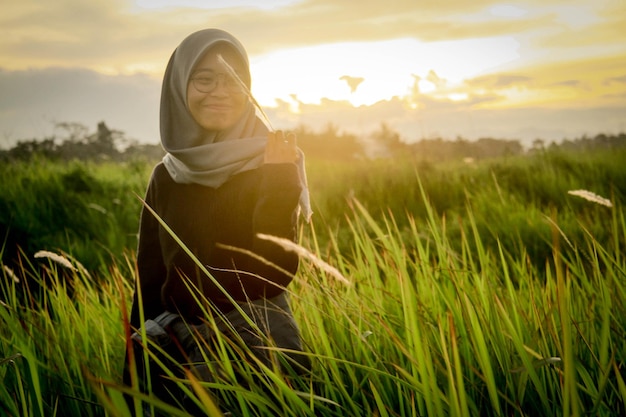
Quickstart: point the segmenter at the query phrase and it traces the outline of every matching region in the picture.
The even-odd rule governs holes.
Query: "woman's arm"
[[[294,164],[263,165],[259,170],[262,179],[258,185],[258,194],[253,207],[249,240],[247,247],[254,255],[238,252],[236,243],[232,248],[218,248],[216,254],[218,258],[231,259],[223,267],[237,271],[233,273],[225,273],[220,276],[221,283],[232,297],[238,301],[254,300],[263,297],[272,297],[281,293],[290,282],[298,267],[298,256],[267,240],[259,238],[258,233],[285,238],[295,242],[297,226],[297,208],[301,189],[297,176],[297,169]],[[227,307],[228,302],[223,300]]]
[[[146,207],[142,206],[140,222],[137,256],[137,279],[131,314],[131,325],[136,327],[140,326],[139,317],[139,301],[138,294],[140,290],[145,318],[153,318],[162,312],[163,308],[161,297],[161,289],[166,278],[166,270],[163,260],[161,246],[159,238],[159,222]],[[146,195],[145,203],[154,208],[156,187],[155,173],[153,173]]]

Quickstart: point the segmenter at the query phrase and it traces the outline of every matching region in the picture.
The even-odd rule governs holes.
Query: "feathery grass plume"
[[[296,253],[301,258],[307,259],[320,269],[347,285],[351,284],[349,280],[343,276],[339,270],[320,259],[305,248],[287,239],[265,234],[260,233],[256,235],[261,239],[270,241],[280,246],[285,250]]]
[[[34,258],[47,258],[56,263],[64,267],[73,271],[77,271],[77,270],[66,257],[46,250],[42,250],[35,253]]]
[[[107,214],[107,210],[105,208],[98,204],[94,203],[90,203],[86,206],[89,208],[97,211],[103,214]]]
[[[14,281],[12,282],[19,283],[20,281],[20,280],[15,274],[13,270],[9,267],[5,265],[3,265],[4,273],[5,271],[6,276],[12,279]]]
[[[580,189],[578,190],[572,190],[568,191],[568,194],[577,196],[585,199],[592,202],[609,207],[614,207],[611,201],[592,192],[587,190]]]
[[[76,270],[82,274],[87,277],[91,277],[89,273],[82,263],[77,260],[77,259],[66,253],[62,251],[62,255],[69,260],[74,264]]]
[[[7,363],[13,363],[15,360],[20,358],[21,356],[22,358],[22,354],[18,353],[17,353],[5,358],[1,359],[0,361],[0,365],[3,365]]]
[[[270,131],[275,131],[268,117],[260,105],[253,96],[250,90],[247,85],[243,82],[237,73],[227,61],[223,58],[221,54],[217,54],[217,58],[220,63],[224,65],[231,77],[236,80],[239,85],[253,104],[259,110],[266,122]]]
[[[548,365],[553,364],[560,363],[562,362],[562,358],[558,357],[547,357],[549,358],[544,358],[540,360],[536,361],[532,363],[533,367],[537,368]],[[509,371],[511,373],[520,373],[524,372],[528,369],[527,368],[523,366],[516,368]]]

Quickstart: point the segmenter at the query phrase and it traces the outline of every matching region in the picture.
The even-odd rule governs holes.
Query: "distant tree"
[[[132,143],[126,147],[122,155],[125,160],[141,160],[152,161],[156,162],[163,158],[165,152],[160,144],[146,144]]]
[[[490,158],[495,157],[519,155],[523,153],[523,147],[519,141],[515,140],[507,140],[487,138],[481,138],[474,143],[472,147],[476,148],[476,153],[475,157],[480,158]]]
[[[545,150],[545,141],[542,139],[536,138],[532,143],[532,151],[539,152]]]
[[[406,144],[402,141],[399,133],[393,129],[386,123],[382,122],[380,125],[379,130],[375,131],[371,136],[376,143],[382,146],[383,150],[383,154],[387,153],[383,156],[392,156],[397,153],[405,151],[407,148]]]
[[[610,135],[602,133],[595,135],[595,137],[591,138],[586,135],[575,139],[563,139],[560,144],[553,143],[550,146],[549,150],[585,151],[602,148],[600,149],[611,149],[623,147],[626,147],[626,133],[621,133],[614,135]]]
[[[368,136],[360,137],[341,130],[338,125],[329,122],[321,132],[315,132],[309,126],[301,125],[294,130],[298,138],[299,145],[305,152],[308,158],[331,160],[350,160],[377,157],[393,157],[399,155],[411,155],[418,161],[432,163],[455,160],[460,161],[470,158],[474,160],[505,156],[520,155],[524,153],[524,148],[519,141],[488,138],[482,138],[472,141],[459,137],[452,141],[439,138],[425,139],[410,143],[404,142],[399,133],[383,121],[377,129]],[[113,160],[117,161],[142,159],[156,162],[163,157],[164,152],[160,144],[139,144],[127,138],[123,132],[109,128],[105,122],[101,120],[97,125],[96,132],[90,132],[89,128],[79,123],[65,122],[55,124],[56,135],[40,139],[19,140],[13,148],[0,151],[0,160],[5,161],[15,159],[26,160],[36,155],[44,158],[67,160],[77,159],[92,160]],[[543,139],[538,138],[533,141],[530,152],[565,150],[572,151],[582,151],[600,148],[606,149],[626,146],[626,133],[612,134],[601,133],[592,138],[585,135],[575,139],[565,139],[559,144],[552,142],[547,146]]]
[[[109,129],[105,122],[99,122],[96,132],[90,133],[87,127],[79,123],[64,122],[55,124],[56,135],[43,139],[21,140],[12,148],[7,151],[0,152],[0,158],[5,160],[16,159],[25,160],[37,156],[53,159],[69,160],[74,159],[89,159],[93,160],[104,159],[121,159],[120,145],[128,142],[125,138],[123,132]]]
[[[58,139],[62,143],[70,142],[77,143],[85,143],[89,133],[88,127],[82,124],[75,122],[60,122],[55,124],[55,128],[62,131],[66,133],[66,135]]]
[[[308,159],[335,160],[349,160],[363,158],[364,154],[363,148],[355,135],[339,132],[339,128],[333,124],[328,124],[323,132],[317,133],[311,130],[309,127],[302,125],[294,129],[300,147],[304,152]]]
[[[97,126],[97,131],[87,138],[90,145],[90,150],[94,157],[99,158],[111,158],[116,157],[119,151],[116,145],[120,135],[123,136],[122,132],[112,130],[108,128],[105,122],[99,122]]]

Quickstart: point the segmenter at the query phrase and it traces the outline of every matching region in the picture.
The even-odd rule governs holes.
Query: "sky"
[[[158,115],[162,74],[170,55],[184,37],[197,30],[215,26],[230,32],[243,42],[250,57],[253,93],[276,128],[288,129],[303,125],[317,131],[334,128],[366,137],[384,124],[397,131],[405,142],[436,138],[473,140],[484,137],[519,140],[527,145],[536,139],[552,141],[626,131],[626,0],[529,0],[505,2],[490,0],[172,0],[4,0],[0,22],[0,148],[11,146],[17,141],[63,134],[56,123],[80,123],[94,131],[99,121],[141,143],[159,143]]]

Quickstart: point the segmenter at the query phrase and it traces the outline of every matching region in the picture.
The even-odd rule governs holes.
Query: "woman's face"
[[[228,47],[218,46],[208,51],[197,63],[187,84],[187,106],[196,123],[206,130],[217,131],[230,128],[242,117],[247,101],[247,96],[236,84],[228,74],[226,67],[218,61],[217,55],[220,54],[240,76],[246,73],[245,64],[239,56]],[[217,84],[212,88],[212,83],[217,79]]]

